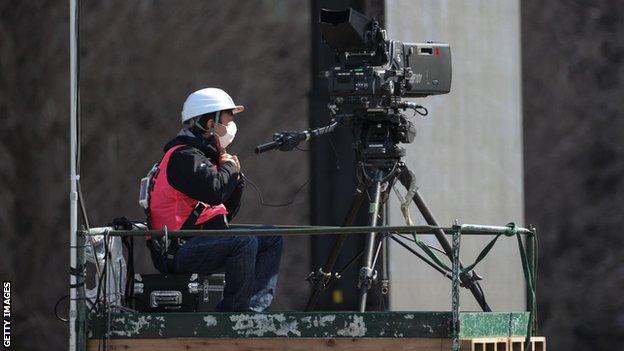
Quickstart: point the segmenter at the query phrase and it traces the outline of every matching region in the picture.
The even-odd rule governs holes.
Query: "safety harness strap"
[[[175,255],[183,243],[181,238],[176,238],[170,242],[164,255],[164,257],[167,273],[173,273],[175,269],[174,266],[174,259]],[[195,224],[197,220],[203,211],[207,208],[206,204],[202,202],[198,202],[183,224],[180,230],[190,230],[195,229]]]

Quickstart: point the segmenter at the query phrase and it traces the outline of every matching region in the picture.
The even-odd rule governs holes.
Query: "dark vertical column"
[[[352,139],[351,128],[345,124],[329,135],[313,141],[311,160],[311,221],[313,225],[341,225],[348,210],[356,187],[355,168],[355,157],[352,147]],[[329,124],[327,80],[320,73],[334,66],[334,55],[322,41],[319,26],[319,11],[323,8],[339,10],[351,7],[360,12],[377,17],[379,13],[370,14],[365,10],[372,7],[377,13],[383,8],[383,1],[311,0],[312,19],[311,40],[312,45],[310,107],[310,126],[314,127]],[[322,295],[316,309],[325,310],[356,310],[358,305],[357,274],[359,267],[358,262],[345,275]],[[312,240],[312,268],[317,269],[322,266],[335,241],[335,236],[314,236]],[[348,239],[337,262],[336,269],[340,268],[363,248],[364,236]],[[366,211],[361,211],[354,225],[366,225]],[[363,204],[362,208],[368,208],[368,204]],[[367,4],[375,2],[375,6]]]

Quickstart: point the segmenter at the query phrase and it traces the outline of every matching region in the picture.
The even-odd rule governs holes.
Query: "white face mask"
[[[234,121],[230,121],[227,125],[224,125],[226,129],[226,134],[222,136],[217,135],[222,148],[226,148],[234,139],[237,131],[237,127]]]

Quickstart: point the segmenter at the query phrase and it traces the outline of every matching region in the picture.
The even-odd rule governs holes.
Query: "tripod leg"
[[[386,236],[382,239],[381,264],[382,265],[381,272],[381,298],[383,299],[385,310],[389,310],[389,285],[390,281],[389,274],[389,243],[388,236]]]
[[[380,297],[384,311],[390,310],[390,299],[389,295],[390,283],[390,275],[389,270],[390,264],[389,245],[390,234],[388,233],[382,236],[381,241],[381,270],[380,291],[381,295]],[[380,215],[379,217],[382,221],[381,225],[388,226],[388,199],[393,187],[397,180],[396,174],[389,179],[385,192],[382,192],[381,202]]]
[[[348,236],[347,234],[341,234],[336,240],[328,258],[322,268],[317,272],[313,272],[313,274],[318,274],[317,278],[314,283],[313,291],[306,305],[305,311],[310,311],[314,309],[321,293],[331,277],[332,271],[339,255],[342,247]],[[351,226],[355,220],[358,212],[365,197],[365,194],[368,184],[360,183],[357,188],[348,214],[343,223],[343,227]]]
[[[358,285],[360,289],[360,301],[359,308],[360,312],[364,312],[366,307],[367,293],[370,288],[371,287],[374,273],[374,267],[372,267],[373,257],[375,253],[375,241],[376,233],[372,232],[367,235],[365,250],[365,258],[364,265],[360,271]],[[373,227],[377,226],[377,222],[379,211],[381,187],[381,182],[375,180],[374,189],[374,197],[370,204],[369,215],[369,226]]]
[[[491,310],[485,299],[485,297],[479,283],[474,280],[472,274],[476,275],[473,270],[473,273],[465,273],[460,276],[461,281],[463,286],[469,288],[476,300],[484,312],[490,312]],[[417,190],[413,196],[413,200],[428,225],[435,226],[439,226],[437,221],[429,209]],[[434,235],[444,251],[452,262],[452,248],[444,233],[441,229],[439,229],[434,231]],[[399,180],[406,189],[409,189],[413,176],[413,175],[404,163],[400,167]],[[464,269],[462,264],[460,261],[460,269]]]

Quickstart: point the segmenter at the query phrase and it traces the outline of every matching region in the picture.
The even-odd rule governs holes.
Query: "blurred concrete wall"
[[[190,92],[203,87],[218,86],[228,91],[237,102],[245,105],[247,110],[237,121],[240,130],[229,151],[239,156],[245,174],[259,186],[266,202],[275,204],[295,200],[291,206],[278,208],[262,206],[254,189],[248,184],[236,223],[304,224],[309,222],[309,187],[296,194],[309,175],[308,152],[253,154],[253,146],[271,139],[273,131],[303,129],[308,126],[307,105],[309,87],[310,29],[309,8],[299,2],[274,0],[264,1],[115,1],[81,1],[80,36],[81,45],[82,187],[91,225],[104,225],[120,215],[139,220],[145,217],[136,202],[138,182],[152,164],[161,158],[163,145],[180,129],[180,111],[183,101]],[[1,1],[0,6],[0,241],[0,278],[13,281],[13,336],[19,350],[67,350],[67,325],[56,320],[52,311],[56,301],[67,293],[69,254],[68,228],[69,154],[68,1],[45,1],[27,2]],[[310,238],[286,238],[274,309],[302,309],[309,289],[302,279],[309,273]],[[149,255],[141,240],[136,240],[136,272],[154,272]],[[67,309],[66,301],[59,305],[62,316]]]
[[[386,22],[389,38],[409,42],[432,40],[451,43],[453,65],[453,80],[451,94],[417,100],[429,109],[429,117],[414,119],[418,131],[417,138],[413,144],[405,145],[408,151],[405,161],[416,175],[420,191],[441,225],[450,225],[455,218],[461,223],[473,223],[503,225],[512,220],[523,225],[523,187],[521,99],[520,10],[518,1],[469,1],[464,2],[445,0],[411,1],[386,1]],[[437,310],[450,308],[450,281],[396,245],[391,247],[391,303],[394,310],[422,309]],[[485,279],[483,285],[489,303],[494,310],[522,310],[525,306],[525,288],[516,240],[501,238],[491,253],[476,269]],[[489,238],[463,238],[461,259],[465,263],[471,263]],[[461,298],[461,305],[463,310],[479,310],[478,306],[468,291],[464,289]],[[396,199],[390,205],[390,224],[404,224]],[[412,218],[420,224],[425,222],[413,207]],[[431,237],[426,240],[433,244],[436,239]]]

